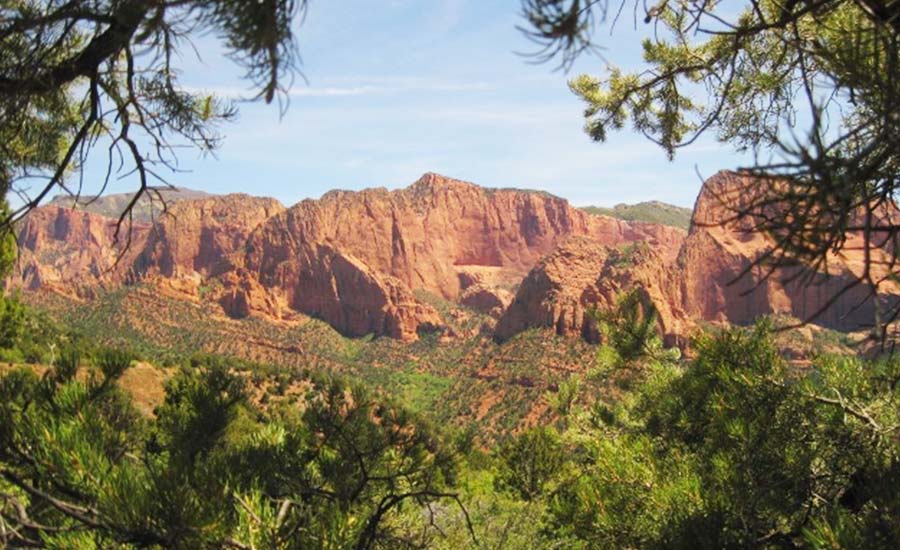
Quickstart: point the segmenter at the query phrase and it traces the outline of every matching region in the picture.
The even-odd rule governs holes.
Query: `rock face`
[[[875,300],[865,285],[854,285],[864,268],[862,235],[850,233],[845,251],[828,259],[829,272],[814,272],[808,279],[800,279],[801,267],[780,267],[767,277],[768,268],[755,266],[756,260],[772,249],[775,243],[769,236],[752,230],[756,223],[752,218],[734,222],[735,212],[748,205],[760,185],[747,175],[722,171],[706,181],[695,205],[692,227],[675,260],[653,247],[633,247],[624,251],[605,247],[603,243],[583,238],[569,239],[538,263],[524,279],[515,298],[498,323],[495,337],[502,341],[529,327],[552,327],[560,334],[578,334],[592,341],[598,337],[586,312],[589,307],[612,307],[616,294],[639,286],[659,311],[662,331],[670,342],[681,340],[699,320],[748,325],[761,315],[781,313],[843,331],[854,331],[871,325],[875,317]],[[886,281],[880,288],[879,304],[884,312],[900,304],[900,286]],[[888,264],[886,254],[875,251],[875,263]],[[887,270],[875,266],[876,278],[887,278]],[[882,214],[900,219],[894,210]]]
[[[239,319],[254,315],[266,318],[277,319],[283,319],[288,308],[285,303],[264,288],[244,270],[240,268],[234,271],[223,274],[220,279],[223,285],[223,289],[218,299],[219,304],[230,317]]]
[[[96,214],[48,207],[35,211],[21,228],[20,239],[26,258],[9,284],[32,289],[78,284],[127,284],[142,281],[178,298],[216,301],[227,315],[238,318],[253,315],[274,319],[289,319],[299,313],[320,317],[345,334],[357,336],[371,333],[409,340],[424,331],[437,330],[443,323],[434,308],[416,299],[413,290],[422,290],[499,317],[512,298],[510,291],[540,259],[573,234],[589,237],[606,246],[642,240],[673,257],[686,233],[677,229],[590,215],[547,193],[490,189],[428,173],[411,186],[394,192],[376,188],[360,192],[332,191],[318,200],[306,200],[287,210],[274,200],[238,195],[181,200],[152,225],[140,225],[126,254],[111,244],[111,220]]]
[[[684,309],[690,317],[712,321],[724,321],[737,324],[747,324],[763,314],[782,313],[844,331],[858,330],[873,323],[875,304],[866,285],[857,285],[842,293],[862,272],[864,260],[861,234],[850,234],[843,253],[828,257],[828,270],[815,273],[808,279],[799,279],[800,267],[779,268],[768,278],[766,268],[753,266],[754,262],[774,246],[774,241],[768,236],[751,230],[755,222],[751,219],[727,221],[734,217],[734,211],[745,206],[760,185],[749,176],[732,172],[720,172],[705,182],[695,206],[692,227],[678,258],[678,265],[681,272]],[[900,292],[896,285],[888,283],[881,288],[881,306],[887,309],[898,303]],[[886,273],[876,273],[876,278],[882,278]]]
[[[549,194],[509,189],[491,189],[429,173],[407,188],[398,190],[332,191],[318,200],[305,200],[287,209],[272,199],[235,195],[178,201],[153,224],[135,224],[128,249],[124,238],[115,241],[115,220],[91,213],[50,206],[34,210],[19,228],[21,260],[5,285],[30,290],[47,289],[89,299],[95,287],[145,282],[177,298],[218,303],[223,313],[235,318],[257,316],[272,320],[292,320],[304,314],[320,318],[351,337],[372,334],[410,340],[427,331],[443,330],[442,338],[453,337],[436,310],[416,297],[422,290],[497,318],[495,338],[502,340],[530,327],[552,327],[557,333],[597,340],[596,328],[587,313],[591,307],[612,307],[619,293],[638,287],[658,308],[663,331],[672,340],[687,333],[697,320],[749,323],[761,314],[784,313],[807,319],[863,271],[858,235],[851,235],[846,253],[829,259],[830,272],[814,274],[815,286],[786,282],[794,273],[786,268],[767,278],[752,263],[773,246],[768,236],[745,231],[753,221],[725,223],[735,207],[752,196],[754,181],[741,174],[722,172],[707,181],[696,202],[691,231],[649,223],[629,222],[586,213]],[[861,285],[848,291],[816,320],[835,329],[854,330],[873,318],[874,303]],[[881,298],[888,307],[900,300],[900,289],[890,283]]]
[[[42,288],[49,288],[68,295],[76,295],[86,291],[90,286],[115,281],[118,267],[123,261],[116,262],[124,253],[127,259],[126,247],[130,250],[140,246],[145,239],[150,227],[144,224],[136,224],[132,227],[130,247],[127,234],[128,228],[124,226],[116,239],[116,220],[66,208],[49,206],[33,211],[21,224],[18,231],[19,259],[12,274],[4,283],[8,287],[35,290]]]
[[[182,288],[193,281],[195,287],[203,280],[233,269],[230,258],[243,247],[250,232],[263,221],[285,208],[273,199],[250,197],[246,195],[228,195],[175,203],[154,225],[135,223],[130,228],[124,223],[116,239],[117,221],[94,213],[52,206],[35,209],[23,222],[18,235],[20,258],[15,271],[8,281],[9,285],[34,290],[41,287],[76,288],[101,284],[114,285],[145,278],[155,278],[161,281],[175,281],[171,286]]]
[[[500,319],[494,337],[502,341],[530,327],[551,327],[560,335],[578,335],[593,343],[599,340],[596,324],[588,314],[592,307],[604,309],[613,307],[620,294],[634,288],[640,288],[657,308],[664,334],[671,339],[682,333],[688,322],[681,307],[677,275],[670,267],[670,263],[657,251],[643,243],[622,249],[604,246],[592,238],[574,237],[567,240],[535,266],[523,281],[512,303]]]
[[[460,304],[496,318],[500,317],[512,301],[515,296],[507,290],[478,283],[466,288],[462,293],[459,300]]]
[[[277,201],[269,198],[254,197],[242,194],[233,194],[188,201],[181,201],[169,207],[168,211],[150,231],[142,251],[133,263],[135,271],[142,274],[159,274],[165,277],[191,276],[195,273],[204,278],[216,276],[233,269],[232,256],[243,248],[250,233],[266,220],[286,209]]]
[[[410,290],[398,279],[377,272],[357,258],[325,244],[316,243],[298,250],[290,262],[283,264],[278,275],[284,283],[279,289],[291,308],[325,320],[349,336],[362,336],[370,333],[408,340],[416,339],[419,332],[435,330],[443,323],[434,309],[417,301]]]
[[[413,299],[411,289],[425,290],[449,300],[459,300],[462,288],[483,280],[488,286],[513,285],[543,256],[569,235],[589,235],[602,244],[618,244],[640,240],[674,251],[685,236],[682,230],[649,224],[633,224],[601,216],[591,216],[548,194],[510,190],[494,190],[428,173],[410,187],[392,192],[382,189],[353,192],[332,191],[318,200],[307,200],[269,219],[248,238],[243,265],[252,277],[295,310],[321,317],[348,335],[369,332],[409,338],[420,330],[433,328],[437,318],[433,309]],[[484,293],[476,299],[474,290],[466,299],[487,305]],[[504,305],[500,292],[488,312]]]
[[[629,223],[602,216],[592,216],[572,207],[564,200],[542,193],[507,190],[490,190],[434,174],[426,174],[410,187],[392,192],[380,188],[356,193],[333,191],[318,200],[304,201],[268,221],[250,238],[246,265],[266,285],[278,285],[277,274],[305,244],[325,242],[355,257],[378,272],[395,277],[410,288],[423,289],[452,300],[458,298],[461,286],[459,273],[471,266],[501,270],[519,278],[568,235],[591,235],[601,243],[611,245],[640,240],[677,251],[685,232],[652,224]]]

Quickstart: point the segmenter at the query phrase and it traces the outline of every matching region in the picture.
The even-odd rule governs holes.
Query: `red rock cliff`
[[[117,239],[116,230],[116,220],[81,211],[53,206],[48,206],[34,210],[22,221],[18,231],[19,259],[6,283],[8,287],[28,289],[51,288],[58,292],[71,295],[79,294],[93,285],[116,282],[122,261],[116,262],[124,254],[127,259],[126,247],[131,251],[142,246],[149,229],[148,224],[133,224],[129,242],[128,225],[123,225]]]
[[[775,242],[767,234],[748,230],[755,226],[753,218],[733,220],[736,211],[746,207],[761,190],[760,183],[748,175],[732,172],[720,172],[706,181],[696,202],[692,227],[678,258],[683,284],[684,308],[689,317],[747,325],[762,314],[783,313],[807,320],[821,310],[862,272],[863,256],[860,234],[850,234],[842,254],[833,254],[827,259],[828,271],[815,272],[809,279],[798,279],[799,267],[780,268],[766,278],[767,268],[753,266],[755,261],[773,248]],[[818,324],[842,330],[858,330],[872,323],[874,316],[874,302],[865,285],[858,285],[843,293],[823,312],[812,320]],[[885,307],[897,303],[899,291],[896,285],[884,285],[880,299]],[[767,215],[780,215],[777,211]]]
[[[577,236],[567,240],[537,264],[523,281],[513,301],[500,319],[495,332],[496,339],[503,341],[528,328],[535,327],[551,327],[560,335],[578,335],[592,342],[598,341],[597,326],[588,315],[590,308],[613,308],[619,295],[635,288],[640,288],[658,309],[662,332],[671,340],[682,334],[690,324],[681,307],[677,270],[655,249],[641,243],[620,249],[605,246],[591,238]]]
[[[428,173],[411,186],[395,192],[376,188],[359,192],[332,191],[318,200],[307,200],[268,220],[249,237],[243,264],[249,276],[297,310],[324,318],[345,333],[357,334],[364,330],[408,338],[424,327],[433,327],[437,316],[431,308],[414,300],[410,289],[422,289],[452,300],[459,299],[463,281],[488,275],[494,284],[516,284],[538,260],[571,235],[591,236],[598,244],[614,245],[640,240],[674,255],[685,235],[682,230],[650,224],[629,223],[602,216],[591,216],[546,193],[490,189]],[[352,312],[342,310],[358,299],[366,303]],[[354,276],[337,276],[336,264]]]
[[[535,263],[568,235],[588,235],[603,244],[613,245],[639,240],[670,250],[673,257],[685,236],[682,230],[652,224],[629,223],[602,216],[592,216],[570,206],[566,201],[544,193],[509,190],[492,190],[433,174],[427,174],[410,187],[397,191],[376,189],[359,192],[330,192],[318,200],[304,201],[270,220],[250,238],[246,264],[266,285],[280,285],[279,272],[300,247],[313,243],[327,243],[357,258],[378,272],[395,277],[411,288],[424,289],[449,299],[456,299],[461,291],[460,274],[469,266],[497,269],[513,282],[528,272]]]
[[[158,274],[166,277],[191,276],[196,274],[205,278],[218,275],[232,269],[231,257],[243,248],[250,233],[266,220],[285,209],[277,200],[240,194],[227,195],[179,202],[170,206],[166,214],[160,216],[147,238],[146,242],[134,264],[136,271],[142,274]]]

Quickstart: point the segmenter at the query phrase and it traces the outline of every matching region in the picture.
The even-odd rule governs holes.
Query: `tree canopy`
[[[443,444],[428,424],[357,386],[322,376],[291,375],[300,401],[258,403],[238,362],[209,357],[197,358],[168,382],[165,401],[156,408],[152,418],[140,415],[118,381],[134,363],[130,353],[107,349],[96,351],[85,362],[74,349],[65,352],[41,378],[25,367],[0,375],[0,544],[11,547],[74,548],[146,548],[319,549],[419,547],[417,541],[430,535],[425,516],[460,501],[451,489],[458,463],[452,448]],[[413,507],[417,512],[410,526],[396,521],[404,507]]]
[[[881,0],[749,0],[739,4],[705,0],[646,3],[602,0],[522,0],[527,35],[540,45],[539,60],[557,59],[567,69],[578,55],[603,46],[593,37],[598,26],[622,24],[633,15],[651,29],[642,45],[645,67],[629,73],[611,64],[602,76],[582,75],[571,80],[570,87],[585,103],[586,132],[600,142],[627,125],[659,145],[670,158],[705,134],[755,155],[754,165],[745,167],[758,181],[745,204],[730,205],[736,219],[751,220],[754,229],[774,236],[776,248],[763,260],[773,267],[799,262],[816,270],[826,270],[828,255],[844,249],[851,234],[861,235],[867,265],[858,282],[875,291],[895,278],[900,226],[894,199],[900,186],[900,139],[898,59],[900,52],[900,3]],[[896,318],[900,311],[883,312],[875,327]],[[608,56],[615,60],[615,49],[609,48]]]
[[[107,183],[112,175],[135,175],[139,182],[131,206],[157,182],[165,182],[166,170],[177,167],[176,149],[186,144],[208,152],[220,143],[216,125],[235,116],[234,106],[207,95],[193,92],[180,85],[176,58],[191,47],[189,41],[199,33],[210,33],[217,37],[259,93],[257,97],[271,103],[290,83],[296,71],[297,56],[292,27],[295,17],[305,9],[305,0],[80,0],[76,1],[2,0],[0,7],[0,197],[11,190],[20,194],[23,205],[4,217],[5,224],[24,215],[57,187],[76,197],[81,192],[80,170],[91,151],[101,144],[108,158]],[[126,208],[120,223],[131,210]]]

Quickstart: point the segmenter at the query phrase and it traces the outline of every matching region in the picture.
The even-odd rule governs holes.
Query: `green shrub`
[[[495,482],[498,489],[509,491],[525,500],[534,500],[545,494],[554,477],[560,474],[565,460],[565,452],[559,436],[552,428],[542,427],[527,430],[500,447],[497,452],[498,462],[498,470]]]

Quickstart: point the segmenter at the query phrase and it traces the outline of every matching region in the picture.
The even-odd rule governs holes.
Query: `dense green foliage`
[[[16,256],[16,241],[14,232],[10,227],[0,231],[0,279],[5,278],[13,266]],[[9,206],[6,200],[4,191],[0,188],[0,217],[5,217],[9,215]]]
[[[499,465],[495,480],[497,488],[509,490],[516,496],[527,501],[536,499],[544,495],[548,483],[558,472],[564,462],[563,448],[557,433],[548,427],[530,429],[498,448]]]
[[[234,370],[237,364],[211,358],[197,359],[168,382],[165,399],[152,418],[140,417],[116,382],[132,364],[129,354],[105,350],[94,355],[94,368],[81,367],[77,354],[66,354],[41,378],[29,370],[15,370],[0,378],[0,487],[3,542],[14,546],[35,544],[55,548],[369,548],[412,544],[429,529],[424,519],[415,531],[395,522],[398,511],[409,506],[424,518],[439,501],[456,499],[446,488],[454,481],[456,461],[425,424],[382,399],[375,400],[366,391],[337,380],[297,376],[298,402],[261,407],[251,399],[245,377]]]
[[[25,313],[24,308],[20,302],[14,298],[8,297],[0,296],[0,350],[16,348],[24,330]]]
[[[6,297],[4,293],[0,292],[0,349],[12,348],[18,338],[22,323],[22,313],[18,303]],[[6,277],[15,262],[16,256],[16,246],[15,237],[11,229],[0,229],[0,280]],[[8,214],[8,205],[0,192],[0,218]]]
[[[497,454],[502,465],[513,459],[512,469],[543,470],[531,460],[543,460],[543,468],[555,474],[541,477],[546,536],[574,548],[895,548],[900,542],[900,497],[895,490],[900,472],[900,407],[896,385],[900,377],[900,362],[893,360],[867,362],[853,358],[825,357],[804,373],[792,370],[780,357],[764,325],[752,330],[736,329],[704,336],[697,343],[698,358],[686,369],[670,361],[648,361],[639,378],[628,383],[632,388],[617,401],[574,411],[554,453],[506,453],[506,448],[534,447],[538,432],[527,433]]]
[[[31,317],[26,314],[26,309],[16,296],[10,295],[0,285],[0,360],[9,359],[25,360],[23,350],[34,351],[33,340],[36,335],[39,339],[43,331],[39,330],[34,324],[35,317]],[[10,272],[17,258],[17,250],[15,236],[11,228],[0,227],[0,282],[4,279]],[[8,205],[0,188],[0,218],[8,214],[9,210]]]

